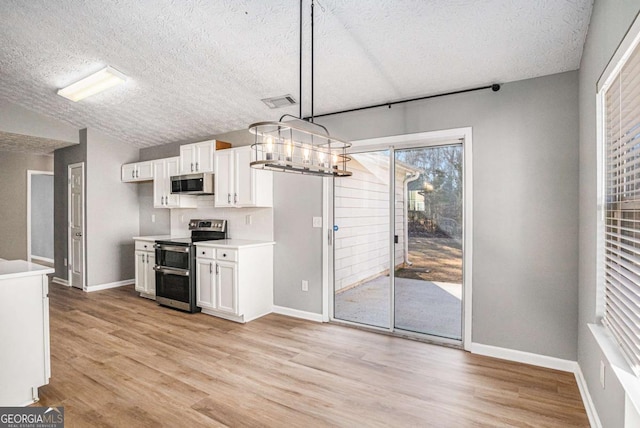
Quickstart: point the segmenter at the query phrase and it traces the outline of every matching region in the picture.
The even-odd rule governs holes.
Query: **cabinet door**
[[[137,180],[136,179],[136,164],[127,164],[122,166],[121,181],[125,182],[129,182]]]
[[[253,206],[256,204],[255,195],[255,170],[250,167],[251,158],[252,152],[250,147],[243,147],[235,151],[234,161],[235,185],[236,205],[243,206]]]
[[[196,171],[201,172],[214,172],[214,157],[215,147],[213,142],[209,141],[209,142],[196,143],[195,162]]]
[[[187,145],[180,146],[180,174],[188,174],[195,171],[195,160],[194,162],[195,154],[195,145],[191,144]]]
[[[232,313],[238,315],[237,306],[237,267],[236,263],[224,262],[217,262],[217,285],[216,289],[217,293],[217,309],[221,311]]]
[[[139,180],[150,180],[154,178],[153,171],[153,161],[147,161],[145,162],[141,162],[137,164],[137,168],[136,177]]]
[[[204,308],[215,309],[215,288],[214,261],[211,259],[204,259],[198,258],[196,262],[197,267],[196,290],[197,306]]]
[[[233,150],[228,149],[226,150],[217,151],[215,158],[216,167],[215,184],[214,183],[215,188],[214,203],[216,207],[226,207],[234,205],[233,194],[233,189],[234,185],[233,181],[234,177],[233,170],[233,158],[234,154]]]
[[[179,174],[179,170],[180,158],[176,157],[177,158],[170,158],[165,160],[165,180],[164,184],[165,194],[165,205],[170,208],[179,207],[180,205],[180,195],[175,194],[171,194],[171,181],[170,177],[174,176]]]
[[[166,177],[165,179],[165,160],[158,160],[153,162],[153,183],[154,197],[153,199],[155,208],[165,208]]]
[[[145,256],[146,269],[146,273],[145,284],[146,293],[150,295],[155,296],[156,292],[156,283],[155,276],[156,278],[155,272],[153,268],[155,265],[155,252],[147,252]]]
[[[145,256],[147,252],[143,251],[135,251],[135,290],[139,292],[145,292],[146,265],[146,261]]]

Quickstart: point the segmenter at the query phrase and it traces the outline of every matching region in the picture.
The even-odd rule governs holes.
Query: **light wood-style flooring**
[[[273,314],[243,325],[201,314],[188,314],[157,306],[154,302],[138,297],[131,286],[91,293],[52,284],[50,295],[52,377],[49,385],[40,388],[40,406],[64,406],[66,427],[138,427],[255,426],[310,427],[333,426],[362,427],[475,427],[479,426],[556,427],[588,426],[588,421],[573,374],[473,355],[462,351],[331,324],[314,323]]]

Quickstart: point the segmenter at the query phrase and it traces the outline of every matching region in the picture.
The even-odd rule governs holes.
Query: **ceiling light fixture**
[[[64,88],[58,90],[57,94],[70,100],[76,102],[115,86],[126,82],[127,78],[124,74],[108,66]]]
[[[352,172],[348,171],[346,166],[350,158],[347,154],[347,149],[352,145],[345,141],[331,137],[326,127],[313,122],[314,72],[314,0],[310,3],[311,15],[311,114],[309,121],[303,120],[302,104],[302,62],[303,0],[300,0],[300,33],[299,88],[300,94],[299,117],[286,114],[280,117],[279,122],[271,121],[254,123],[249,126],[249,131],[255,135],[255,141],[251,146],[254,152],[255,159],[249,164],[253,168],[312,175],[342,177],[352,176]],[[285,117],[289,119],[284,122]]]

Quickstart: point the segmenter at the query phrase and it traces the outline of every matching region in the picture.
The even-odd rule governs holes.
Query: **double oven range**
[[[196,252],[195,243],[205,241],[227,239],[227,220],[197,219],[192,219],[189,223],[191,238],[178,238],[155,241],[156,266],[154,268],[156,276],[156,301],[161,305],[193,313],[199,311],[196,302]]]

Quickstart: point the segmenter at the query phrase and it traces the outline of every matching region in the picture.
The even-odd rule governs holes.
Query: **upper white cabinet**
[[[180,146],[180,174],[186,174],[198,172],[214,172],[214,157],[215,151],[231,147],[231,144],[214,140],[184,145]]]
[[[215,161],[215,192],[214,201],[216,207],[273,207],[273,179],[271,171],[259,170],[249,167],[253,157],[253,152],[249,146],[217,151]]]
[[[122,165],[122,172],[121,181],[126,182],[147,181],[153,179],[153,161],[147,161],[145,162],[140,162]]]
[[[154,198],[154,208],[193,208],[197,207],[197,201],[195,196],[171,194],[171,182],[170,177],[179,174],[180,157],[175,157],[171,158],[163,159],[153,161]]]

